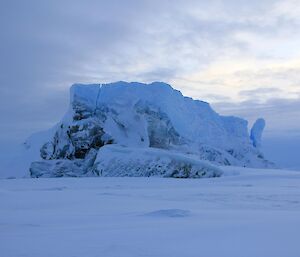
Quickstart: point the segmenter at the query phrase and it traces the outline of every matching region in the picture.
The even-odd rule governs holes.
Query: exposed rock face
[[[178,154],[188,155],[200,160],[206,160],[218,165],[235,165],[255,167],[267,167],[270,163],[262,158],[259,148],[264,123],[259,119],[251,131],[251,141],[248,132],[247,121],[239,118],[221,116],[212,110],[208,103],[203,102],[182,96],[182,94],[166,84],[157,82],[149,84],[118,82],[117,83],[98,85],[86,85],[74,84],[71,89],[71,99],[69,111],[58,125],[48,133],[48,139],[38,140],[36,135],[26,142],[29,148],[34,144],[39,144],[39,156],[34,159],[30,168],[30,173],[32,177],[71,176],[116,175],[121,176],[148,175],[175,176],[173,172],[175,166],[190,167],[187,177],[201,177],[201,172],[196,172],[202,164],[191,164],[189,158],[177,165],[175,160]],[[159,171],[153,166],[157,157],[146,163],[137,162],[133,158],[131,164],[123,160],[118,162],[123,168],[116,174],[111,168],[118,169],[112,163],[108,166],[101,154],[103,146],[114,144],[114,149],[126,147],[137,153],[144,150],[145,156],[151,153],[153,148],[162,149],[168,152],[169,162]],[[127,169],[133,165],[145,169],[150,169],[151,173],[143,172],[137,172],[135,168]],[[217,176],[221,172],[205,172],[205,176]],[[118,155],[118,151],[109,151],[109,159],[113,159],[114,155]],[[99,171],[100,163],[107,165]],[[107,153],[104,158],[108,159]],[[170,157],[173,153],[175,157]]]

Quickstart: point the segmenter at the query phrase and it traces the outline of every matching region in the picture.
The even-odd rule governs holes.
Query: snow
[[[150,84],[146,84],[135,82],[130,83],[124,81],[107,84],[94,84],[90,85],[78,84],[74,84],[71,88],[71,104],[75,105],[79,103],[87,108],[94,109],[103,105],[107,105],[116,110],[123,116],[125,120],[133,120],[132,116],[135,112],[131,109],[140,102],[155,106],[166,114],[172,123],[177,132],[183,137],[196,142],[207,143],[220,148],[231,146],[234,148],[236,144],[249,142],[249,137],[247,129],[247,121],[236,117],[222,117],[213,110],[208,103],[196,100],[183,96],[180,91],[175,90],[168,84],[161,82],[154,82]],[[231,139],[237,135],[241,142],[232,141]]]
[[[50,141],[58,126],[54,126],[54,127],[48,130],[36,133],[31,136],[22,144],[14,146],[4,159],[0,159],[0,178],[17,177],[19,178],[24,177],[29,177],[29,168],[32,161],[40,159],[40,148],[45,142]],[[2,148],[0,154],[2,155],[4,151]]]
[[[0,179],[0,256],[7,257],[94,257],[98,256],[113,257],[138,257],[143,256],[152,257],[202,257],[299,257],[300,215],[300,173],[296,171],[247,169],[230,167],[222,167],[225,175],[218,178],[196,179],[182,179],[151,177],[128,178],[124,177],[19,179]]]
[[[96,170],[99,175],[104,176],[143,176],[147,177],[152,176],[175,177],[180,178],[198,178],[217,177],[222,175],[222,170],[208,162],[202,161],[192,156],[184,155],[161,149],[147,148],[136,148],[122,147],[115,145],[106,145],[99,149],[95,162]]]
[[[31,176],[36,177],[45,176],[49,177],[62,176],[98,176],[97,166],[94,162],[94,153],[99,152],[104,145],[113,144],[119,147],[138,148],[135,152],[156,149],[166,150],[173,154],[187,155],[183,158],[189,159],[191,155],[199,161],[208,161],[215,165],[232,165],[250,167],[273,167],[272,163],[265,159],[259,148],[263,126],[254,126],[250,139],[247,121],[241,118],[220,115],[213,110],[208,103],[183,96],[180,92],[163,82],[155,82],[148,84],[121,81],[108,84],[74,84],[70,90],[70,105],[68,110],[61,120],[50,130],[32,135],[25,143],[25,146],[19,155],[14,157],[11,166],[4,167],[5,171],[0,173],[0,177],[26,177]],[[122,176],[135,176],[127,172],[121,173],[119,168],[118,174]],[[116,174],[110,168],[111,176]],[[128,163],[127,171],[132,163]],[[14,163],[19,163],[16,168]],[[109,152],[113,155],[117,152]],[[112,159],[119,156],[111,156]],[[168,172],[172,172],[171,168]]]

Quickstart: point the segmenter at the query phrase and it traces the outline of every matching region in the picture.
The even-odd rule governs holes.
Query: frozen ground
[[[300,172],[273,170],[257,170],[228,168],[226,173],[232,175],[219,178],[203,179],[132,178],[73,178],[39,179],[0,179],[0,257],[133,257],[137,256],[186,257],[300,257]]]

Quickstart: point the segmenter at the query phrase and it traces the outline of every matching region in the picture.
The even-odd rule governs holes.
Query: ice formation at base
[[[253,167],[267,167],[272,164],[265,159],[259,149],[263,127],[261,120],[253,127],[250,139],[247,121],[242,118],[222,116],[218,114],[205,102],[186,97],[169,85],[161,82],[156,82],[149,84],[137,83],[117,82],[109,84],[93,84],[89,85],[75,84],[71,87],[70,106],[62,121],[49,131],[31,136],[25,143],[28,152],[32,152],[32,158],[28,172],[33,177],[81,176],[157,176],[180,177],[213,177],[222,175],[218,165],[231,165]]]

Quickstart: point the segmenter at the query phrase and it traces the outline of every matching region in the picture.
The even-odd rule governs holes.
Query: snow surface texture
[[[260,121],[252,128],[251,140],[248,132],[247,121],[239,118],[222,116],[213,111],[208,103],[183,96],[179,91],[173,89],[170,85],[158,81],[150,84],[117,82],[109,84],[98,84],[86,85],[76,84],[71,87],[70,107],[63,119],[50,131],[34,135],[26,141],[27,160],[30,159],[29,167],[23,167],[32,177],[83,176],[145,176],[149,175],[162,176],[179,176],[186,177],[183,171],[172,173],[173,169],[189,169],[188,177],[207,177],[220,175],[219,169],[198,160],[206,160],[216,165],[232,165],[252,167],[267,167],[272,164],[265,160],[259,148],[263,126]],[[161,162],[167,155],[168,161],[163,163],[163,167],[158,167],[159,163],[155,162],[156,155],[162,155]],[[130,153],[130,160],[125,161],[124,154],[124,146]],[[139,156],[138,165],[134,170],[129,171],[129,167],[134,167],[137,163],[137,159],[133,156]],[[111,170],[113,158],[118,160]],[[115,144],[114,148],[107,148],[111,144]],[[150,171],[140,170],[147,167]],[[110,151],[102,150],[103,147]],[[155,149],[161,149],[160,153]]]
[[[43,179],[0,179],[0,257],[6,257],[119,257],[220,257],[300,257],[299,241],[300,231],[300,173],[286,170],[258,170],[223,166],[224,176],[210,179],[172,179],[152,177],[148,178],[120,178],[116,177]]]
[[[219,177],[222,173],[221,170],[214,166],[199,160],[193,159],[185,155],[170,152],[165,150],[144,148],[145,149],[134,149],[126,147],[122,148],[111,145],[109,146],[105,146],[100,149],[95,160],[95,166],[98,174],[102,176],[157,176],[181,178]]]

